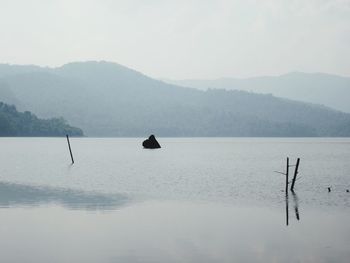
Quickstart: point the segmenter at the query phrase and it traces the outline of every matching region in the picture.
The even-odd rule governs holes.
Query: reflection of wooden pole
[[[286,224],[288,227],[289,223],[289,206],[288,208],[289,202],[287,194],[285,198],[286,202]]]
[[[72,153],[70,143],[68,133],[66,136],[69,148],[71,159],[72,160],[72,164],[74,164],[73,154]]]
[[[300,158],[298,158],[297,161],[295,169],[293,178],[291,187],[291,191],[294,191],[294,187],[296,179],[298,173],[298,169],[300,160]]]
[[[287,157],[287,161],[286,172],[286,179],[285,192],[287,196],[288,194],[288,183],[289,169],[289,157]]]
[[[298,199],[296,193],[295,194],[293,190],[292,193],[294,201],[295,215],[297,220],[299,221],[300,219],[298,204]]]

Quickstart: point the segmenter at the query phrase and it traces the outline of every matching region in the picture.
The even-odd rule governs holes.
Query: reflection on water
[[[124,205],[129,201],[128,197],[116,194],[110,195],[71,190],[67,189],[44,187],[40,187],[18,184],[0,182],[0,207],[33,206],[41,205],[50,203],[54,204],[58,204],[70,209],[95,210],[105,210],[116,209]]]
[[[254,207],[201,202],[144,201],[146,202],[135,202],[118,210],[105,213],[89,213],[79,210],[70,210],[60,206],[51,205],[30,207],[30,209],[19,207],[12,207],[8,209],[0,209],[0,240],[1,262],[18,262],[35,263],[58,262],[63,263],[80,262],[89,263],[138,262],[171,263],[184,262],[189,263],[194,262],[207,263],[218,262],[222,263],[241,262],[349,262],[350,254],[349,246],[350,238],[349,212],[341,210],[330,212],[313,208],[303,209],[302,221],[286,227],[281,222],[285,216],[280,210],[259,206]],[[293,199],[290,194],[290,207],[293,207]],[[290,215],[295,214],[291,208]]]
[[[293,190],[292,193],[294,204],[295,215],[297,220],[299,221],[300,220],[299,207],[299,200],[296,193]]]
[[[350,224],[350,196],[344,189],[349,189],[350,151],[350,139],[287,139],[162,139],[163,148],[158,151],[145,151],[141,148],[139,139],[74,139],[76,163],[68,166],[66,142],[60,139],[34,138],[0,138],[1,147],[0,156],[0,206],[7,209],[0,209],[0,262],[85,262],[168,262],[349,262]],[[298,185],[298,196],[292,193],[284,200],[279,191],[285,182],[271,172],[280,165],[280,158],[287,153],[291,156],[300,156],[306,161],[302,168],[303,182]],[[84,212],[86,210],[106,210],[114,210],[107,213]],[[325,186],[334,185],[333,193],[327,193]],[[130,196],[143,202],[130,202]],[[72,187],[84,191],[66,190]]]
[[[299,204],[299,200],[297,195],[294,191],[290,192],[292,193],[294,208],[295,216],[298,221],[300,220]],[[286,211],[286,224],[288,227],[289,223],[289,198],[288,193],[285,197]]]
[[[289,199],[287,194],[285,197],[286,211],[286,224],[288,227],[289,223]]]

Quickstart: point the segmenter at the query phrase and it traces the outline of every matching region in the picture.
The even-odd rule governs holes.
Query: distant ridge
[[[299,136],[350,136],[350,114],[343,113],[321,105],[305,103],[287,99],[278,98],[271,95],[262,95],[243,91],[215,89],[205,91],[192,88],[186,88],[150,78],[141,73],[118,64],[104,61],[91,61],[70,63],[57,68],[44,68],[33,66],[0,65],[0,100],[14,103],[20,111],[29,110],[36,113],[39,117],[46,118],[62,116],[73,125],[81,127],[87,136],[128,136],[132,137],[153,134],[160,136],[285,136],[291,137]]]
[[[350,105],[349,101],[350,95],[350,77],[345,77],[323,73],[312,73],[292,72],[278,76],[267,76],[247,78],[224,78],[209,80],[190,79],[186,80],[163,80],[169,83],[182,86],[190,87],[202,90],[211,89],[241,90],[251,92],[265,94],[271,94],[275,96],[280,97],[323,105],[342,111],[350,113]]]

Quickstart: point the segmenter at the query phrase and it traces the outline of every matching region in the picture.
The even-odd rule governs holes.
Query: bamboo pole
[[[287,157],[286,173],[285,176],[286,174],[286,179],[285,192],[287,196],[288,194],[288,184],[289,170],[289,157]]]
[[[300,161],[300,157],[299,159],[298,157],[295,169],[293,178],[291,187],[291,191],[294,191],[294,187],[296,179],[298,172],[299,165]]]
[[[74,164],[74,160],[71,148],[68,133],[66,136],[68,144],[69,149],[72,162],[72,164]]]

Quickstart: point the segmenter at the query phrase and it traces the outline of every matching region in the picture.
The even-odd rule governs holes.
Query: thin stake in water
[[[71,159],[72,160],[72,164],[74,164],[73,154],[72,153],[70,143],[68,133],[66,136],[69,148]]]
[[[289,170],[289,157],[287,157],[286,173],[286,179],[285,192],[287,196],[288,194],[288,184]]]
[[[294,187],[296,179],[298,172],[299,165],[300,161],[300,157],[299,159],[298,157],[295,169],[293,178],[291,187],[291,191],[294,191]]]

